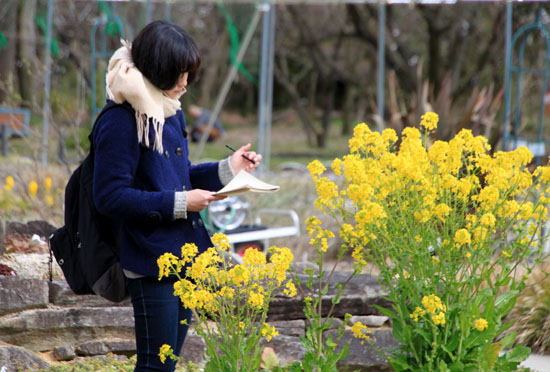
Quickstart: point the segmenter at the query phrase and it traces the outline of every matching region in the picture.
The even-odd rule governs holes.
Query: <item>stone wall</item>
[[[20,367],[33,370],[47,367],[48,363],[39,356],[46,351],[58,360],[70,360],[76,358],[112,353],[123,356],[135,355],[132,308],[128,301],[116,304],[107,301],[97,296],[78,296],[73,294],[63,278],[56,278],[51,282],[47,279],[26,278],[18,276],[0,276],[0,341],[0,368],[5,365],[10,372]],[[366,274],[351,279],[335,311],[337,318],[334,327],[341,323],[344,315],[348,313],[354,315],[350,323],[361,321],[370,327],[377,344],[381,347],[395,346],[396,342],[391,333],[391,329],[387,318],[379,315],[374,305],[386,306],[382,292],[374,277]],[[267,344],[275,350],[283,364],[302,359],[305,352],[298,338],[304,335],[305,327],[301,297],[289,298],[281,296],[272,301],[268,321],[276,327],[280,335]],[[374,350],[355,339],[348,327],[342,341],[350,343],[350,354],[341,364],[341,371],[384,371],[389,369],[385,360]],[[184,345],[182,354],[185,359],[199,363],[203,362],[204,341],[191,330]],[[331,283],[324,301],[328,310],[337,285]],[[346,273],[335,273],[334,283],[346,277]],[[335,329],[327,332],[334,333]]]

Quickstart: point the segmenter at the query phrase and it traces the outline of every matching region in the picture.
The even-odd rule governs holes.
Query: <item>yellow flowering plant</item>
[[[346,249],[350,250],[357,266],[371,263],[380,271],[378,277],[392,305],[390,309],[378,307],[379,311],[392,319],[393,334],[402,345],[386,352],[393,370],[401,371],[513,371],[529,355],[529,349],[520,345],[514,346],[516,333],[506,331],[511,325],[505,318],[512,308],[533,262],[540,260],[545,237],[540,232],[547,219],[550,187],[550,168],[546,166],[530,171],[531,153],[525,148],[491,154],[487,139],[464,129],[448,142],[440,141],[431,142],[430,133],[437,128],[438,116],[434,113],[425,113],[419,127],[404,128],[400,140],[394,130],[371,131],[365,123],[357,125],[349,142],[350,153],[333,161],[332,168],[337,177],[336,182],[324,176],[325,170],[320,162],[314,160],[309,167],[317,187],[316,207],[338,223],[340,236]]]
[[[167,253],[158,258],[159,279],[174,274],[178,279],[174,285],[174,295],[179,297],[184,306],[192,310],[195,321],[195,331],[205,340],[207,361],[204,371],[218,372],[222,371],[233,372],[259,371],[261,363],[261,351],[260,342],[264,339],[268,342],[278,334],[277,329],[266,322],[269,305],[276,293],[292,297],[297,293],[292,279],[286,277],[294,256],[288,248],[271,247],[269,261],[266,254],[255,249],[246,250],[241,264],[234,264],[227,259],[230,245],[227,238],[224,234],[217,233],[211,238],[215,246],[200,254],[195,244],[185,244],[182,248],[180,257]],[[159,357],[164,360],[168,357],[175,358],[173,352],[168,345],[164,345],[159,352]]]
[[[62,194],[61,190],[53,189],[52,180],[49,176],[44,179],[42,188],[36,181],[32,180],[28,183],[26,192],[22,189],[24,185],[23,181],[16,184],[13,176],[9,175],[5,178],[3,186],[0,183],[0,209],[3,213],[3,217],[9,220],[16,218],[24,218],[29,212],[33,212],[41,214],[45,212],[44,204],[50,209],[46,212],[51,213],[55,200],[61,198]]]

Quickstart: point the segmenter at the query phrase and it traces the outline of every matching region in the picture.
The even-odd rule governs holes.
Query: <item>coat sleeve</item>
[[[127,110],[123,108],[113,108],[104,114],[96,124],[93,132],[94,162],[93,199],[99,212],[105,215],[118,218],[136,220],[142,219],[157,220],[174,220],[174,191],[144,191],[133,187],[133,182],[136,172],[140,155],[140,147],[137,137],[137,131],[133,115]]]

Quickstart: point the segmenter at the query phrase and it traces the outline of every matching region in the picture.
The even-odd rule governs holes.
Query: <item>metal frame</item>
[[[506,48],[505,107],[505,129],[503,139],[503,149],[508,150],[516,148],[520,146],[527,146],[537,158],[537,162],[541,162],[539,158],[545,154],[545,143],[543,138],[544,98],[547,90],[550,61],[550,34],[546,27],[541,23],[540,8],[535,22],[521,27],[513,36],[510,43]],[[543,79],[539,110],[538,127],[538,132],[536,142],[530,142],[526,139],[519,138],[519,127],[521,116],[521,84],[523,74],[530,74],[539,76]],[[524,68],[524,55],[527,37],[533,33],[540,33],[544,38],[546,49],[546,57],[543,69]],[[511,120],[511,77],[512,73],[516,73],[515,82],[516,88],[514,106],[514,118]],[[519,51],[517,66],[512,64],[512,56],[515,46],[519,40]],[[511,18],[511,2],[508,6],[507,16]],[[512,121],[514,130],[513,135],[510,132]],[[507,34],[511,33],[511,29],[507,29]]]
[[[96,34],[100,26],[104,26],[111,22],[116,22],[120,37],[124,40],[124,25],[121,19],[117,16],[113,14],[100,17],[95,20],[91,33],[91,86],[92,93],[91,102],[91,123],[95,120],[96,115],[101,111],[101,107],[98,107],[96,100],[97,100],[96,71],[97,68],[96,63],[97,60],[108,60],[114,51],[112,50],[107,50],[106,44],[107,37],[104,27],[102,30],[100,37],[100,41],[101,45],[99,51],[96,51]],[[106,98],[105,88],[102,92],[103,102]]]

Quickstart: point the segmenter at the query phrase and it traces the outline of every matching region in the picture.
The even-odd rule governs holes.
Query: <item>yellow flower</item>
[[[35,198],[36,195],[38,190],[38,185],[35,181],[31,181],[28,186],[28,189],[30,194],[32,198]]]
[[[432,112],[428,112],[421,116],[421,121],[420,125],[427,129],[429,131],[435,130],[437,127],[438,122],[439,118],[437,113]]]
[[[504,256],[506,258],[510,258],[513,256],[510,253],[505,250],[502,251],[502,256]]]
[[[261,267],[265,266],[266,262],[266,254],[256,249],[247,249],[245,252],[243,259],[244,264],[248,265],[252,267]]]
[[[409,314],[409,316],[414,322],[418,322],[420,317],[421,317],[425,314],[425,310],[424,310],[420,307],[416,307],[414,312],[411,314]]]
[[[279,334],[276,330],[274,326],[270,326],[268,323],[264,323],[263,328],[262,326],[261,332],[262,336],[266,337],[268,342],[271,341],[272,337],[276,336]]]
[[[228,251],[230,248],[230,244],[228,239],[226,235],[222,233],[214,233],[214,234],[211,239],[214,244],[219,250],[224,251]]]
[[[307,167],[310,172],[311,178],[315,179],[320,175],[326,170],[325,166],[318,160],[313,160],[315,161],[310,162]]]
[[[452,210],[449,206],[444,203],[441,203],[436,206],[433,212],[433,213],[436,217],[440,219],[441,222],[445,222],[445,217],[447,217]]]
[[[283,290],[283,291],[286,295],[290,297],[294,297],[296,295],[297,291],[297,290],[292,280],[288,280],[286,284],[286,289]]]
[[[198,250],[197,246],[193,243],[185,243],[181,248],[181,260],[183,265],[184,265],[189,262],[192,262],[192,259],[197,255],[198,251]]]
[[[488,321],[483,318],[479,318],[474,321],[474,328],[481,332],[487,328],[488,328]]]
[[[50,195],[46,195],[46,202],[48,206],[53,206],[54,202],[54,198]]]
[[[422,304],[426,310],[427,313],[434,314],[438,311],[446,312],[446,305],[444,305],[439,297],[433,294],[431,294],[427,296],[424,296],[422,300]]]
[[[4,187],[6,191],[10,191],[13,188],[14,184],[14,180],[12,176],[7,176],[5,181],[5,185]]]
[[[431,318],[435,325],[441,325],[445,324],[445,314],[444,312],[440,312],[440,313],[431,315]]]
[[[257,285],[256,285],[254,290],[250,290],[248,300],[248,304],[253,308],[257,308],[255,309],[260,310],[263,308],[265,296],[264,295],[264,291],[262,287]]]
[[[161,362],[162,363],[164,364],[166,360],[166,358],[174,354],[173,353],[171,346],[167,344],[163,344],[160,348],[159,352],[158,356],[159,355]]]
[[[471,243],[471,236],[467,229],[459,229],[455,234],[454,239],[455,241],[458,245],[469,244]]]
[[[494,227],[496,222],[496,218],[495,217],[491,212],[484,214],[481,219],[481,224],[482,224],[488,227]]]
[[[351,330],[354,335],[354,337],[358,339],[362,339],[361,344],[363,344],[365,339],[366,340],[370,340],[370,336],[367,335],[372,332],[371,331],[367,329],[365,325],[358,321],[351,327]]]
[[[157,265],[159,268],[159,280],[164,276],[168,277],[175,268],[177,271],[179,261],[177,257],[171,253],[165,253],[157,259]]]
[[[51,177],[47,176],[49,177],[46,177],[44,182],[44,186],[47,192],[49,192],[52,186],[52,181]]]

